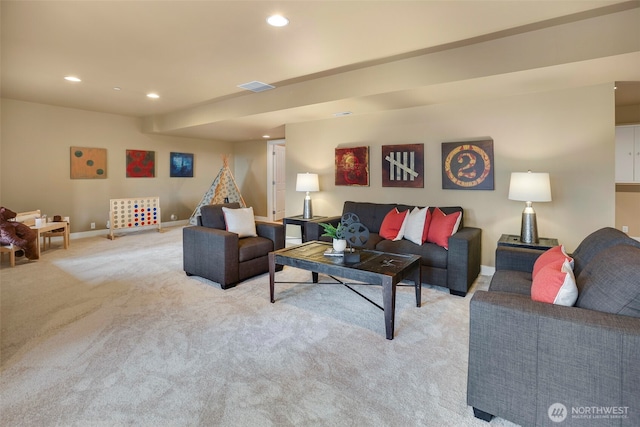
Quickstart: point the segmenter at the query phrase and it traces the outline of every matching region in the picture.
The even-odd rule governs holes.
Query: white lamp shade
[[[513,172],[511,176],[508,199],[513,200],[531,202],[548,202],[552,200],[551,195],[549,173],[534,173],[530,172]]]
[[[309,173],[298,173],[297,176],[296,187],[296,191],[305,192],[312,192],[319,191],[319,183],[317,174]]]

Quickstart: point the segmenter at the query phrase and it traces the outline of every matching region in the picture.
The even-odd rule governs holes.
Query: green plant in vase
[[[329,237],[333,239],[333,247],[336,252],[342,252],[346,249],[347,243],[344,237],[344,227],[341,222],[336,226],[326,223],[320,223],[319,225],[323,227],[324,232],[321,236]]]

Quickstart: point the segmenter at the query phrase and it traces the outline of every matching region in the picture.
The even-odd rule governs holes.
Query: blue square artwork
[[[194,155],[190,153],[180,153],[170,152],[170,177],[193,177],[193,171]]]

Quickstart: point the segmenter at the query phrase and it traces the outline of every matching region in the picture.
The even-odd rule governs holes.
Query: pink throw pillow
[[[550,249],[546,251],[538,257],[534,264],[532,275],[532,279],[535,279],[539,271],[547,265],[556,261],[565,259],[569,261],[572,269],[573,269],[574,261],[566,252],[563,245],[559,245]]]
[[[550,263],[541,269],[533,280],[531,291],[531,296],[532,300],[542,302],[566,306],[573,306],[578,298],[578,291],[570,262],[566,259],[560,259]]]
[[[461,216],[462,212],[457,212],[447,215],[444,214],[439,208],[435,208],[432,215],[429,227],[427,241],[438,245],[448,250],[448,238],[457,231],[461,220]]]
[[[402,239],[404,232],[404,224],[408,211],[399,212],[397,208],[394,208],[386,215],[382,222],[380,232],[380,236],[386,239],[391,240],[398,240]]]

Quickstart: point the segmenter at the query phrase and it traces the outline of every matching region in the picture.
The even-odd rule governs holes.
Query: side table
[[[498,241],[498,246],[517,247],[522,248],[542,250],[547,250],[559,245],[558,239],[554,238],[539,238],[537,243],[526,243],[522,242],[519,235],[503,234]]]
[[[327,218],[324,216],[314,216],[311,218],[306,218],[308,219],[303,218],[303,215],[294,216],[288,217],[283,218],[283,224],[285,227],[285,235],[286,233],[286,225],[295,225],[300,226],[301,230],[301,239],[303,243],[306,242],[305,229],[305,224],[306,222],[323,218]]]

